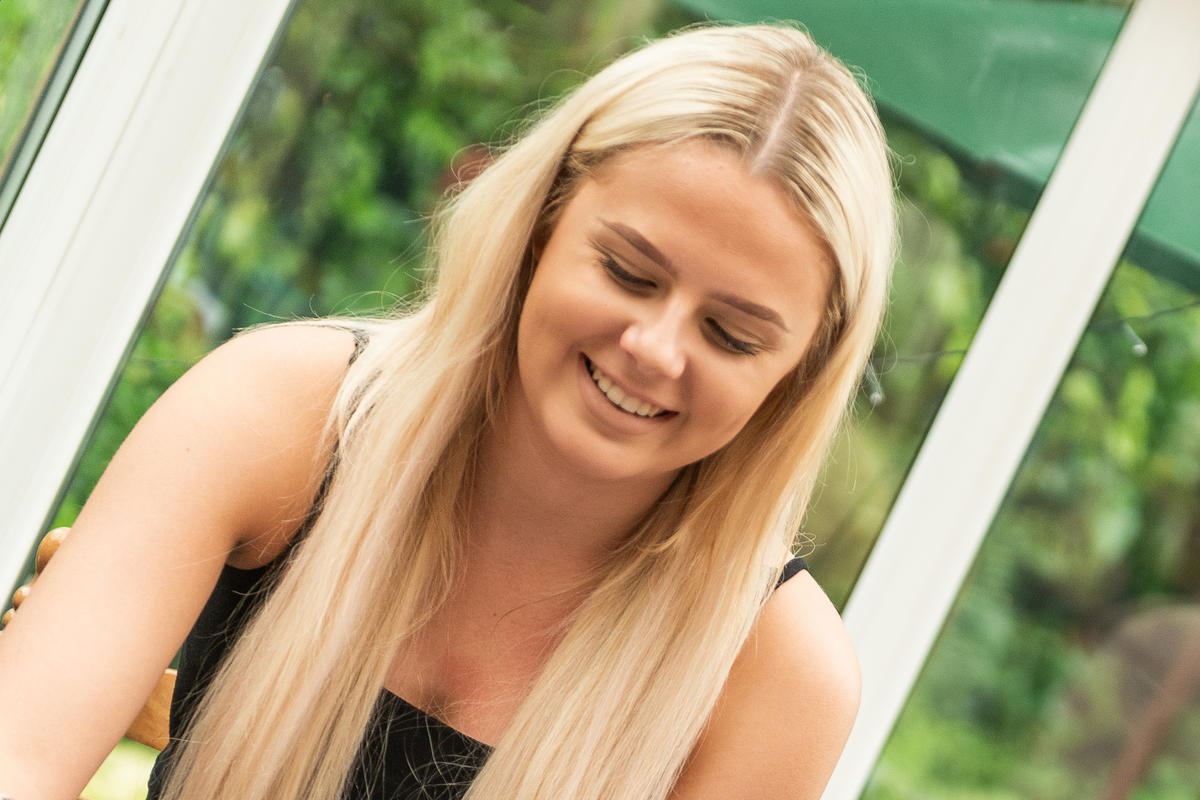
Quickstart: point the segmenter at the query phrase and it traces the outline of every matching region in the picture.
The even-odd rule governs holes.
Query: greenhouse
[[[47,531],[72,525],[119,445],[160,395],[206,354],[248,326],[307,317],[382,314],[423,287],[430,215],[522,131],[522,121],[644,41],[699,22],[794,21],[854,72],[875,101],[886,134],[898,210],[899,243],[884,321],[845,424],[824,464],[795,547],[844,619],[862,670],[862,699],[853,730],[823,795],[826,800],[1177,800],[1200,797],[1200,64],[1200,4],[1192,0],[418,0],[388,3],[313,0],[6,0],[0,3],[0,307],[0,583],[7,598],[34,573],[34,550]],[[123,739],[83,792],[89,800],[143,798],[155,751]]]

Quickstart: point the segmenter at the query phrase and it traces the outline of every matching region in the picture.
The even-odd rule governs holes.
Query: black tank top
[[[492,749],[426,713],[385,689],[381,694],[344,796],[345,800],[457,800],[461,798]],[[167,770],[175,759],[179,742],[198,703],[222,659],[267,594],[286,559],[286,554],[263,568],[244,570],[225,565],[208,601],[182,647],[170,716],[170,742],[158,757],[151,772],[147,800],[158,800]],[[807,568],[803,559],[795,558],[787,563],[779,585]]]
[[[344,800],[460,800],[491,751],[490,747],[445,724],[387,690],[382,691],[343,795]],[[147,800],[157,800],[193,713],[223,658],[274,585],[294,546],[303,539],[316,517],[311,511],[282,554],[265,566],[251,570],[224,566],[213,591],[181,649],[169,723],[171,740],[157,758],[151,772]],[[803,559],[795,558],[787,563],[777,586],[807,568]],[[366,344],[366,336],[359,331],[353,331],[357,340],[352,362]],[[317,507],[329,484],[329,474],[318,491]]]

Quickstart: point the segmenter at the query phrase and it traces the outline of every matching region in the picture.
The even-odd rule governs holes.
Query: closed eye
[[[744,355],[755,355],[762,351],[762,347],[738,338],[728,333],[718,322],[710,318],[705,321],[712,335],[719,345],[732,352]]]
[[[651,289],[656,286],[655,282],[638,276],[625,269],[610,255],[602,251],[598,251],[601,265],[611,278],[618,283],[629,288],[639,290]]]
[[[657,285],[655,281],[636,275],[623,267],[614,256],[594,242],[593,246],[596,251],[599,264],[613,281],[631,291],[642,292],[654,289]],[[704,322],[708,329],[710,337],[719,347],[734,354],[752,356],[764,350],[763,346],[744,340],[732,335],[714,319],[708,317]]]

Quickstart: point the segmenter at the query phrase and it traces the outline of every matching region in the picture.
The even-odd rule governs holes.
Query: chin
[[[609,441],[594,431],[573,429],[563,425],[561,430],[548,429],[548,442],[554,452],[554,461],[579,479],[604,483],[615,483],[649,481],[661,481],[674,474],[677,470],[654,459],[638,458],[647,453],[639,453],[628,445]]]

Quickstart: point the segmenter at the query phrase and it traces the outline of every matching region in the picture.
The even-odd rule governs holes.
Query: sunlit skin
[[[833,277],[819,241],[776,185],[715,144],[696,142],[667,148],[638,149],[612,159],[580,185],[542,249],[519,322],[517,368],[496,416],[481,437],[465,499],[463,548],[450,595],[397,651],[383,686],[460,731],[490,745],[500,742],[586,591],[602,560],[656,501],[678,470],[728,443],[802,357],[819,324]],[[333,453],[325,427],[355,345],[347,332],[330,327],[277,326],[236,338],[202,360],[156,402],[122,445],[77,520],[74,531],[0,640],[0,742],[0,788],[20,798],[74,798],[143,702],[209,599],[224,564],[247,570],[266,566],[282,554],[317,496]],[[857,705],[858,680],[853,651],[835,610],[809,576],[801,573],[770,595],[671,796],[680,799],[816,796],[847,738]],[[587,372],[590,363],[641,404],[666,412],[640,417],[615,407]],[[52,676],[51,691],[29,692]]]
[[[577,188],[541,251],[519,323],[517,368],[497,418],[482,439],[473,486],[463,580],[430,625],[394,664],[386,687],[419,707],[440,709],[443,719],[484,742],[501,736],[561,625],[580,599],[574,590],[658,499],[680,469],[730,442],[770,392],[799,362],[821,321],[832,276],[820,242],[772,179],[750,174],[738,157],[710,143],[635,150],[610,160]],[[589,375],[591,363],[626,392],[667,412],[647,419],[615,407]]]
[[[560,470],[584,480],[637,484],[641,495],[649,485],[663,489],[679,469],[726,445],[747,422],[774,386],[798,364],[821,320],[833,273],[821,243],[773,179],[752,173],[732,151],[710,142],[694,141],[668,147],[642,148],[612,159],[582,184],[565,208],[539,258],[520,322],[517,377],[510,389],[506,423],[558,463]],[[667,412],[647,418],[617,408],[595,383],[587,367],[597,368],[626,395]]]

